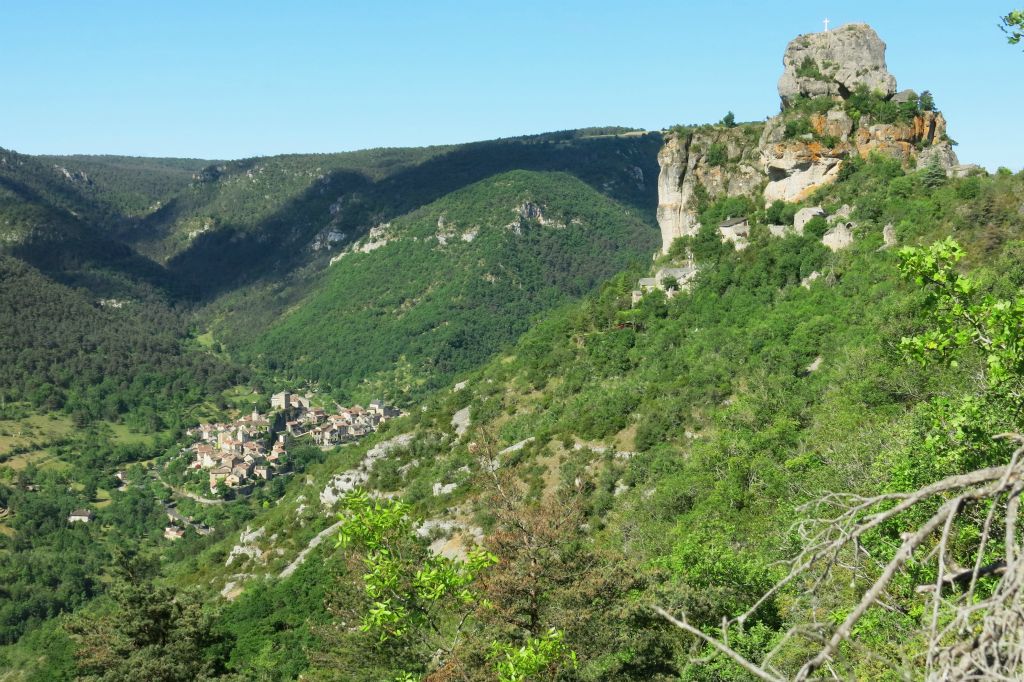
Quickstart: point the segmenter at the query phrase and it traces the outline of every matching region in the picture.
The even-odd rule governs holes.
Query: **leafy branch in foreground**
[[[566,664],[576,669],[576,655],[564,641],[564,633],[558,630],[552,629],[538,637],[531,637],[525,644],[518,648],[504,643],[493,642],[491,648],[491,657],[498,659],[495,667],[499,682],[522,682],[533,679],[555,680],[561,667]]]
[[[1001,18],[1001,28],[1007,35],[1008,43],[1014,45],[1019,44],[1024,36],[1024,10],[1013,10]]]
[[[760,680],[808,680],[821,669],[842,678],[846,652],[853,651],[909,678],[971,680],[1019,679],[1024,672],[1024,548],[1019,527],[1020,495],[1024,488],[1024,435],[997,431],[1021,431],[1024,371],[1024,296],[1011,301],[978,295],[978,284],[955,269],[964,252],[951,238],[926,249],[905,248],[901,251],[902,272],[926,288],[934,328],[901,342],[910,357],[926,365],[942,360],[957,368],[957,357],[981,356],[984,381],[978,392],[955,401],[937,398],[922,412],[933,421],[918,451],[922,470],[948,473],[928,484],[894,475],[896,489],[873,496],[833,493],[798,509],[803,519],[793,528],[803,550],[790,562],[789,573],[744,613],[723,622],[720,634],[711,635],[656,606],[656,612]],[[789,629],[757,663],[736,651],[728,641],[760,607],[787,588],[799,588],[797,598],[813,615],[812,620]],[[870,631],[879,611],[910,624],[907,637],[922,643],[920,660],[899,660],[871,640]],[[825,588],[845,582],[858,592],[853,609],[830,613]]]
[[[336,545],[357,552],[365,568],[363,583],[370,605],[362,620],[361,630],[375,634],[382,643],[389,639],[431,634],[438,648],[449,654],[458,642],[464,625],[479,601],[471,585],[480,572],[497,562],[497,558],[480,548],[471,549],[465,561],[457,561],[432,554],[416,535],[409,505],[397,500],[371,499],[364,491],[355,491],[342,500],[342,523]],[[451,610],[461,612],[452,626]]]

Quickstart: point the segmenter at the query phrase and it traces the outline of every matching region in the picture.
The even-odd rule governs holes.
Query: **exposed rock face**
[[[916,147],[917,143],[939,144],[949,148],[948,142],[943,142],[946,134],[946,122],[941,113],[925,111],[916,116],[910,124],[872,124],[868,116],[862,117],[855,138],[856,151],[865,159],[872,151],[879,151],[895,157],[906,163],[917,156]],[[951,148],[947,152],[955,158]]]
[[[843,152],[839,149],[830,149],[815,141],[802,139],[790,140],[783,139],[783,119],[777,116],[766,125],[760,145],[762,163],[769,180],[764,191],[764,200],[769,203],[776,200],[791,201],[801,200],[818,187],[834,181],[840,169]]]
[[[884,244],[882,249],[890,249],[898,243],[895,229],[892,223],[887,223],[883,229],[883,238]]]
[[[658,181],[659,201],[657,216],[663,239],[663,252],[667,252],[674,239],[696,233],[699,227],[696,207],[698,186],[702,187],[710,198],[753,194],[763,181],[763,176],[757,167],[757,150],[741,127],[691,131],[666,135],[665,143],[658,155],[660,170]]]
[[[892,96],[896,91],[896,80],[887,70],[885,62],[885,44],[871,27],[865,24],[848,24],[828,32],[800,35],[789,43],[784,54],[784,72],[778,83],[778,89],[784,108],[800,97],[818,97],[825,96],[845,98],[863,84],[873,91],[880,91],[886,96]]]
[[[767,121],[756,143],[749,136],[751,126],[703,128],[688,132],[668,133],[658,158],[660,166],[658,219],[663,239],[663,252],[667,252],[674,238],[695,234],[699,227],[696,205],[699,195],[713,200],[721,196],[752,195],[762,186],[764,203],[801,201],[821,187],[838,179],[845,159],[879,153],[899,159],[906,167],[925,167],[935,162],[954,175],[959,163],[946,134],[946,121],[940,112],[916,110],[918,95],[910,89],[896,95],[896,80],[885,68],[885,45],[874,31],[865,24],[850,24],[830,32],[801,35],[788,44],[783,60],[784,72],[779,81],[779,94],[783,104],[783,112]],[[846,101],[862,86],[879,96],[900,103],[900,115],[886,117],[903,123],[876,122]],[[822,106],[796,106],[805,98],[825,99]]]
[[[955,175],[955,170],[959,165],[959,160],[948,141],[941,141],[941,142],[920,151],[917,156],[917,169],[927,168],[933,164],[937,164],[942,168],[946,169],[947,175]]]

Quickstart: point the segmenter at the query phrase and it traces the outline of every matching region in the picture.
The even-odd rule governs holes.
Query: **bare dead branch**
[[[930,612],[920,634],[928,641],[922,663],[928,680],[1016,680],[1024,677],[1024,559],[1019,527],[1020,496],[1024,490],[1024,445],[1015,450],[1008,464],[948,477],[913,491],[872,496],[832,493],[799,508],[805,517],[794,526],[804,545],[785,575],[741,615],[723,621],[721,637],[715,637],[656,606],[654,610],[678,628],[693,635],[761,680],[804,682],[819,672],[842,680],[837,654],[846,641],[867,657],[878,660],[878,653],[858,646],[852,637],[856,625],[874,606],[908,612],[888,594],[891,584],[912,559],[918,566],[933,565],[936,581],[916,588],[919,594],[929,595]],[[826,628],[816,621],[817,606],[811,609],[813,625],[791,627],[758,665],[730,647],[728,637],[731,626],[742,627],[768,600],[798,581],[809,581],[810,589],[803,593],[816,605],[818,592],[839,570],[866,584],[856,606],[836,628]],[[902,536],[883,565],[864,548],[861,540],[870,532],[927,502],[932,510],[926,520]],[[797,636],[821,646],[790,675],[779,672],[770,662]],[[962,524],[977,524],[981,511],[985,512],[979,535],[969,550],[972,558],[967,569],[950,556],[953,538]],[[1024,444],[1024,436],[1004,433],[998,437]],[[990,546],[1005,554],[1004,558],[991,558]],[[913,662],[889,661],[895,669]]]

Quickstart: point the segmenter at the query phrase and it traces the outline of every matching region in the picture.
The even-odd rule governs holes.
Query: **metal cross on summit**
[[[829,32],[829,30],[828,26],[830,22],[830,21],[827,17],[823,20],[824,28],[824,32]]]

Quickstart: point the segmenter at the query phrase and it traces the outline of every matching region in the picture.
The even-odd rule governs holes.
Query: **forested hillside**
[[[199,172],[195,181],[139,224],[128,238],[140,251],[163,261],[207,299],[253,281],[276,281],[316,258],[355,242],[374,227],[495,174],[515,169],[569,172],[623,204],[649,210],[656,200],[656,156],[660,135],[595,134],[582,131],[443,147],[407,149],[379,149],[339,154],[278,156],[214,164]],[[320,252],[312,248],[319,238],[324,247]]]
[[[455,373],[473,368],[528,329],[537,314],[584,295],[604,279],[652,250],[658,235],[635,209],[625,208],[569,174],[517,171],[489,177],[391,222],[372,237],[373,251],[348,253],[335,262],[305,300],[271,324],[265,334],[253,335],[260,313],[236,310],[217,332],[241,360],[296,379],[302,378],[369,399],[379,391],[407,402],[448,383]]]
[[[154,158],[104,155],[70,155],[66,156],[38,156],[39,160],[52,166],[64,179],[77,187],[78,191],[106,207],[112,214],[132,218],[144,216],[156,210],[193,181],[196,174],[214,162],[200,159]]]
[[[187,316],[169,308],[156,297],[130,300],[96,300],[87,290],[70,288],[52,281],[33,268],[8,256],[0,256],[0,324],[7,332],[0,337],[0,402],[26,402],[42,411],[64,411],[82,423],[105,419],[113,421],[130,420],[157,432],[163,428],[160,415],[173,418],[188,406],[204,401],[208,395],[236,384],[245,374],[203,353],[183,351],[191,328]]]
[[[458,145],[214,161],[93,156],[33,157],[0,150],[0,607],[0,682],[71,681],[621,682],[846,679],[1014,679],[1024,668],[1024,546],[1018,520],[1024,467],[1024,174],[960,164],[931,92],[898,91],[879,37],[864,24],[794,38],[784,57],[781,113],[764,123],[737,124],[731,112],[718,123],[659,132],[597,128]]]

